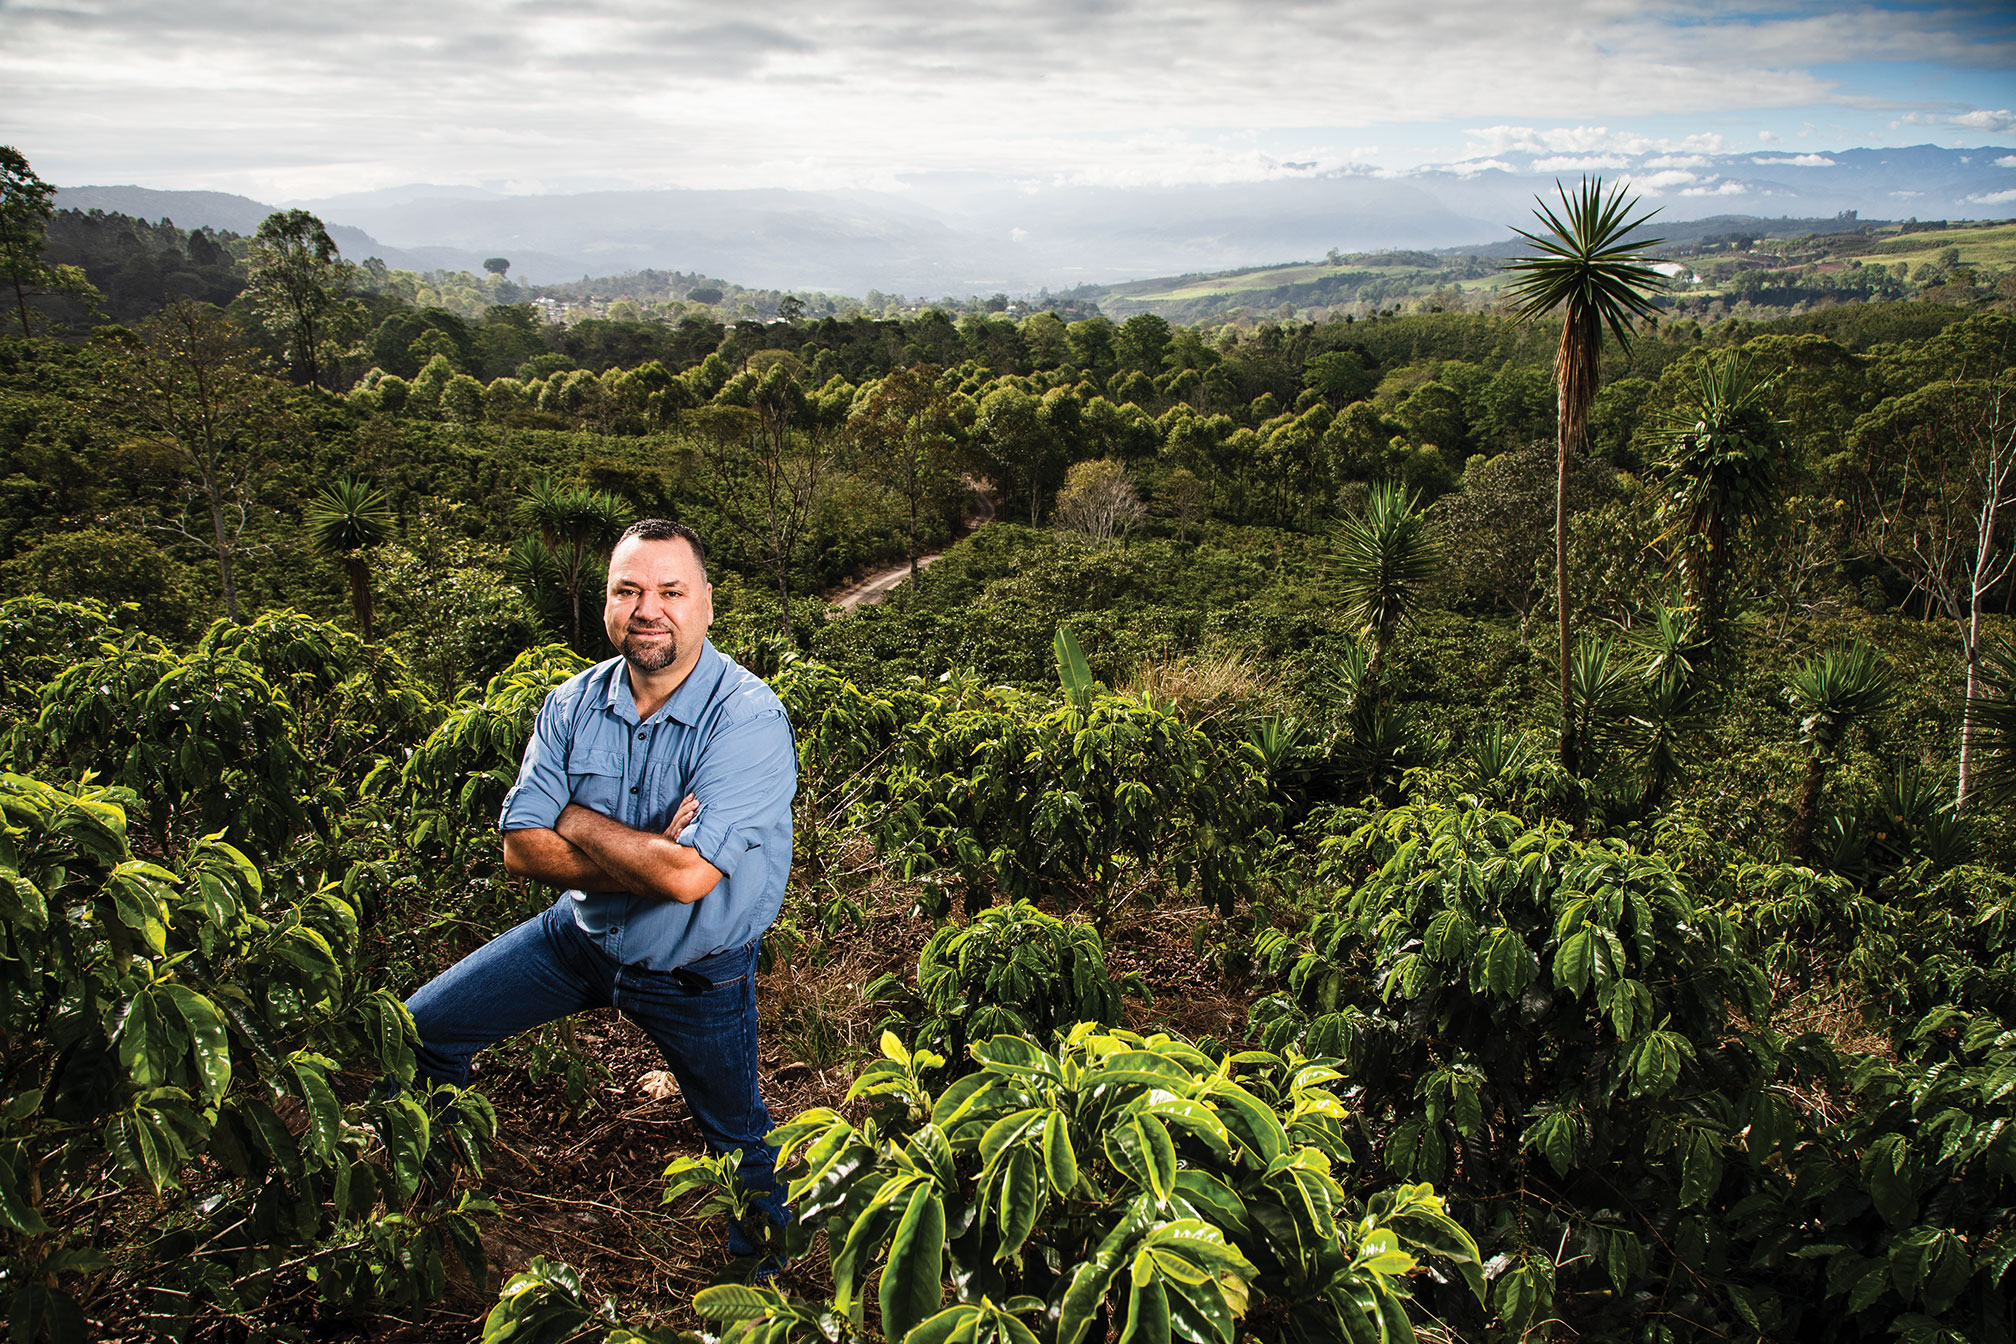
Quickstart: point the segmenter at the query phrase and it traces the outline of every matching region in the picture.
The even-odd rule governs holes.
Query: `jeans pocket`
[[[750,978],[753,973],[756,956],[756,944],[752,942],[742,947],[720,952],[687,964],[678,970],[705,980],[715,990],[732,987]]]

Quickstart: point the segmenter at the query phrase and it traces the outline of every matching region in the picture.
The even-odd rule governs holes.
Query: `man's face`
[[[711,591],[691,546],[684,539],[657,541],[632,538],[620,543],[610,558],[604,624],[609,638],[636,671],[651,673],[694,661],[713,618]]]

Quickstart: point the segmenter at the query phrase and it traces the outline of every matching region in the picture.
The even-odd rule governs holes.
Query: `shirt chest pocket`
[[[570,798],[574,802],[613,819],[623,820],[626,814],[624,806],[626,761],[623,753],[577,748],[569,753],[567,765]]]

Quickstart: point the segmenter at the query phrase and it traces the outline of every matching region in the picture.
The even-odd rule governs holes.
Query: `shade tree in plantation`
[[[248,291],[262,325],[283,344],[295,382],[307,386],[320,386],[346,311],[344,302],[357,268],[343,259],[321,220],[308,211],[296,209],[270,214],[255,233],[248,257]]]
[[[906,516],[908,560],[913,579],[918,572],[920,552],[920,526],[924,509],[952,483],[958,431],[950,397],[942,386],[936,366],[920,365],[892,371],[856,406],[848,420],[845,431],[859,455],[860,469],[901,501]]]
[[[1850,729],[1865,724],[1891,701],[1897,688],[1891,667],[1872,646],[1859,641],[1822,651],[1795,667],[1787,681],[1787,693],[1799,721],[1799,731],[1808,748],[1807,768],[1786,843],[1787,856],[1797,862],[1811,858],[1813,836],[1826,777]]]
[[[1430,584],[1443,567],[1444,553],[1418,496],[1396,483],[1377,483],[1368,493],[1362,513],[1339,526],[1336,536],[1336,570],[1345,604],[1344,619],[1357,625],[1370,646],[1359,695],[1366,702],[1376,699],[1388,649],[1400,624],[1420,610],[1427,598]]]
[[[216,560],[226,618],[236,624],[240,617],[234,560],[254,543],[246,536],[249,517],[247,481],[284,414],[273,383],[256,372],[254,357],[233,321],[210,305],[180,300],[113,342],[104,366],[103,387],[108,404],[137,427],[146,440],[169,448],[194,475],[194,503],[204,514],[203,522],[192,525],[186,505],[176,518],[156,525],[201,547]]]
[[[1125,535],[1142,521],[1148,509],[1122,463],[1111,458],[1101,458],[1074,463],[1067,472],[1056,501],[1055,520],[1059,526],[1079,534],[1095,544],[1103,544]]]
[[[521,567],[535,573],[545,566],[556,578],[568,602],[570,645],[579,652],[582,648],[582,608],[599,574],[602,559],[628,522],[626,506],[614,495],[585,486],[564,484],[547,477],[531,484],[515,509],[518,521],[532,528],[543,557],[529,550]]]
[[[1598,387],[1598,361],[1605,329],[1628,351],[1632,321],[1652,314],[1651,294],[1667,285],[1665,278],[1647,264],[1643,251],[1664,240],[1633,236],[1650,215],[1632,215],[1638,198],[1626,196],[1621,185],[1606,192],[1601,178],[1585,178],[1573,196],[1557,183],[1561,212],[1541,201],[1535,213],[1544,232],[1513,230],[1539,250],[1508,265],[1517,278],[1508,290],[1516,315],[1528,319],[1560,310],[1563,321],[1554,366],[1558,402],[1555,554],[1562,765],[1573,772],[1577,767],[1569,677],[1571,661],[1567,558],[1568,475],[1571,462],[1588,451],[1588,418]]]

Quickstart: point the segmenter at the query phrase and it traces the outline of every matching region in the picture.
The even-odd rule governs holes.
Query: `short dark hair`
[[[702,581],[706,582],[706,562],[704,546],[698,534],[687,525],[659,518],[646,518],[630,525],[618,538],[616,545],[632,539],[655,542],[659,541],[684,540],[691,548],[702,573]]]

